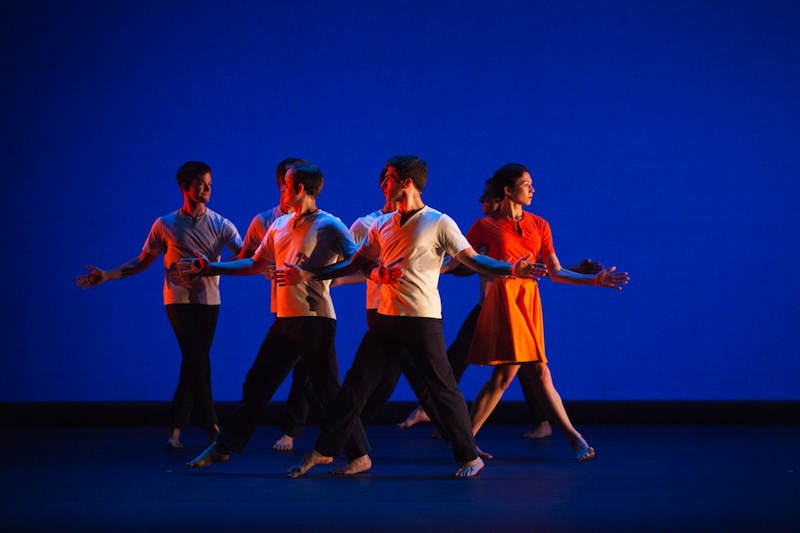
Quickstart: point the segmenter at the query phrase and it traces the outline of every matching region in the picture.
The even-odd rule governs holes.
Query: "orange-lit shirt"
[[[243,241],[243,248],[254,251],[259,247],[270,225],[278,218],[287,214],[282,211],[279,205],[268,211],[260,213],[254,217],[249,226]],[[277,285],[270,282],[271,288],[270,309],[273,314],[277,313]]]
[[[495,259],[512,263],[531,253],[530,261],[536,261],[538,256],[543,256],[555,253],[549,224],[545,219],[528,212],[524,212],[523,218],[519,223],[521,235],[517,232],[517,222],[509,219],[499,213],[494,213],[477,220],[466,234],[467,239],[475,250],[482,250],[486,255]]]

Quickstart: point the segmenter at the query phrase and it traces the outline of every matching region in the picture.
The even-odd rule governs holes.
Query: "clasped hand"
[[[199,251],[194,251],[195,258],[182,258],[178,261],[170,265],[168,272],[168,279],[171,284],[186,288],[191,288],[192,284],[208,269],[210,263],[207,257]]]
[[[297,285],[308,281],[314,276],[311,272],[304,270],[296,264],[285,262],[282,269],[275,268],[273,274],[273,281],[277,283],[280,286],[288,286]]]

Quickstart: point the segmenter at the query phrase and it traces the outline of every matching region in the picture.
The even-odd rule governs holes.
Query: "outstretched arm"
[[[627,272],[615,272],[616,266],[601,270],[594,274],[586,274],[574,271],[561,266],[556,254],[549,254],[541,258],[547,266],[550,277],[555,282],[579,285],[594,285],[606,288],[621,290],[623,285],[627,284],[630,278]]]
[[[439,274],[451,274],[460,277],[464,277],[472,275],[476,272],[474,271],[458,261],[458,260],[451,256],[447,256],[444,261]]]
[[[269,265],[269,261],[262,259],[257,259],[253,257],[220,262],[211,262],[202,253],[195,251],[195,258],[184,258],[179,261],[177,270],[187,277],[197,277],[221,275],[246,276],[260,273],[266,269]]]
[[[76,277],[76,284],[84,289],[87,289],[103,283],[109,280],[119,279],[137,274],[146,269],[157,259],[159,254],[149,254],[143,251],[140,255],[113,269],[107,271],[91,265],[85,265],[91,272]]]
[[[585,274],[596,274],[605,269],[602,263],[587,258],[583,260],[579,264],[572,266],[562,267],[575,272]]]
[[[292,263],[285,263],[285,268],[275,270],[275,281],[281,285],[295,285],[306,282],[312,279],[324,280],[338,278],[355,274],[360,273],[366,276],[375,265],[373,261],[365,257],[358,253],[354,253],[350,258],[324,267],[310,270],[306,270]]]
[[[546,266],[541,263],[536,263],[528,261],[530,254],[516,261],[513,265],[505,262],[496,260],[484,255],[479,254],[471,247],[460,251],[455,257],[459,262],[480,273],[495,276],[503,276],[512,275],[516,277],[537,279],[546,274],[547,270]]]

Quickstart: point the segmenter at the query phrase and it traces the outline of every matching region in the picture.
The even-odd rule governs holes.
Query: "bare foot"
[[[316,465],[329,464],[333,461],[333,457],[328,456],[324,456],[315,450],[312,450],[303,460],[300,464],[296,465],[289,470],[286,474],[291,478],[296,478],[302,475],[311,468]]]
[[[537,425],[537,426],[530,431],[523,434],[523,438],[530,439],[540,439],[547,438],[552,436],[552,429],[549,421],[545,420]]]
[[[293,437],[286,435],[281,435],[283,436],[273,444],[272,449],[278,451],[291,451],[293,448]]]
[[[421,406],[419,406],[413,410],[403,422],[397,424],[396,427],[400,429],[410,427],[418,423],[430,423],[430,418]]]
[[[585,451],[576,454],[577,459],[579,462],[583,462],[591,460],[595,455],[595,451],[592,447],[588,447]]]
[[[493,459],[493,455],[489,453],[485,452],[478,447],[476,446],[477,451],[479,458],[486,459]]]
[[[348,475],[357,474],[368,470],[371,468],[372,464],[370,457],[366,454],[355,459],[349,461],[343,466],[328,472],[333,475]]]
[[[571,443],[572,448],[575,454],[578,461],[581,462],[587,461],[591,459],[595,456],[595,450],[591,447],[587,443],[579,433],[576,438]]]
[[[482,459],[479,457],[473,460],[462,464],[459,469],[454,473],[455,477],[472,477],[476,475],[485,465]]]
[[[229,454],[217,452],[217,443],[212,443],[206,450],[186,465],[191,468],[203,468],[217,462],[227,462],[229,459]]]
[[[181,430],[178,428],[172,428],[168,433],[168,440],[166,444],[167,449],[171,450],[175,450],[183,448],[180,438]]]

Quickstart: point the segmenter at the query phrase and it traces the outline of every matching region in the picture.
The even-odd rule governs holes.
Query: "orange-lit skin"
[[[546,414],[565,434],[579,462],[594,457],[594,451],[572,425],[563,406],[562,400],[553,385],[549,369],[546,362],[535,363],[537,378],[534,382],[534,393]],[[494,409],[520,368],[519,364],[496,365],[490,378],[474,400],[471,414],[473,434],[477,434]],[[614,273],[614,267],[592,274],[577,273],[562,267],[555,253],[550,253],[540,259],[546,266],[549,275],[553,281],[564,283],[601,286],[620,290],[629,280],[628,273]],[[515,181],[513,186],[504,186],[504,196],[498,212],[508,219],[514,221],[522,221],[524,216],[523,206],[529,206],[535,192],[529,172],[524,172]],[[517,222],[517,231],[521,231]]]
[[[107,281],[119,279],[135,275],[145,270],[156,261],[162,252],[149,253],[142,251],[139,255],[117,267],[109,270],[104,270],[92,265],[86,265],[89,273],[77,276],[76,283],[80,288],[87,289],[99,285]],[[212,179],[210,171],[188,183],[181,182],[180,186],[183,199],[182,211],[194,219],[207,213],[207,205],[210,201],[211,195]],[[171,427],[168,433],[167,448],[172,449],[179,449],[183,447],[180,439],[181,429],[177,427]],[[214,440],[219,431],[219,427],[215,424],[206,428],[209,443]],[[170,273],[170,281],[178,285],[184,284],[187,280],[176,271]],[[236,254],[242,251],[237,248]],[[172,275],[176,276],[173,281]]]

